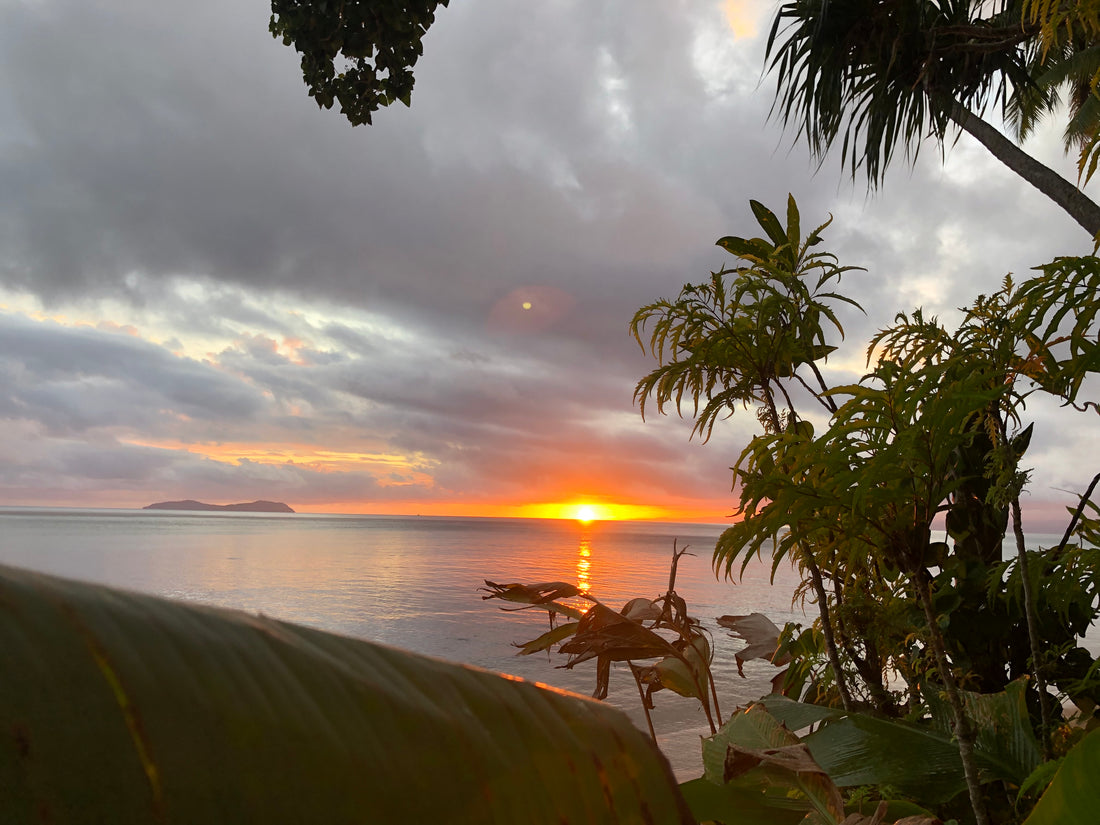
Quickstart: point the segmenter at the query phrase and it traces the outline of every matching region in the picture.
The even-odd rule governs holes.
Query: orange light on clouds
[[[731,30],[737,38],[749,38],[757,35],[759,18],[768,10],[769,6],[759,0],[725,0],[722,4],[722,11]]]
[[[664,507],[610,502],[594,496],[539,503],[474,497],[461,492],[439,490],[433,474],[436,462],[418,454],[408,455],[384,452],[359,452],[321,449],[313,445],[283,444],[253,444],[236,442],[200,443],[165,440],[125,439],[124,444],[184,452],[218,462],[235,465],[247,463],[277,467],[291,465],[322,474],[361,473],[373,477],[378,488],[388,488],[385,494],[375,498],[310,501],[285,500],[298,512],[346,514],[405,515],[553,519],[572,521],[585,525],[606,521],[728,522],[729,505],[725,501],[683,503]]]
[[[245,460],[254,464],[275,465],[293,464],[315,472],[325,473],[362,471],[371,472],[402,473],[408,475],[408,481],[378,480],[379,486],[397,486],[409,484],[430,484],[431,478],[425,470],[426,462],[417,457],[398,454],[353,452],[318,449],[307,445],[256,445],[228,443],[211,444],[164,441],[142,441],[130,439],[125,442],[134,445],[183,451],[217,461],[238,464]]]

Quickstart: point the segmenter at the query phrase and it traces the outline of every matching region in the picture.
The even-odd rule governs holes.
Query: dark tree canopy
[[[301,67],[310,94],[322,108],[331,108],[337,100],[341,111],[353,125],[371,124],[373,112],[396,101],[409,105],[414,81],[412,68],[423,52],[422,38],[434,21],[437,5],[447,6],[449,0],[271,0],[270,32],[302,54]]]

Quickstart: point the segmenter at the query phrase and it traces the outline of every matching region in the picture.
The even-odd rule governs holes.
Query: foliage
[[[714,550],[715,568],[733,578],[757,555],[770,554],[773,566],[792,560],[806,575],[800,593],[816,601],[820,615],[816,628],[754,629],[745,617],[723,617],[750,644],[738,660],[758,656],[789,667],[772,682],[783,693],[830,707],[851,721],[825,723],[829,736],[866,737],[868,725],[903,743],[904,717],[920,723],[956,770],[954,791],[966,786],[979,823],[1001,797],[981,790],[990,779],[1018,787],[1034,770],[1038,758],[1024,694],[1039,717],[1044,752],[1062,719],[1048,684],[1089,711],[1098,704],[1098,666],[1074,641],[1097,615],[1096,551],[1080,545],[1026,553],[1018,501],[1029,475],[1021,465],[1034,429],[1022,419],[1027,398],[1036,391],[1051,394],[1080,410],[1098,410],[1083,394],[1099,368],[1100,266],[1095,258],[1058,259],[1018,286],[1008,277],[994,294],[978,296],[953,332],[917,309],[874,336],[868,349],[869,371],[857,382],[831,387],[813,363],[834,350],[820,323],[823,317],[837,333],[841,322],[817,304],[846,300],[836,293],[819,294],[823,282],[845,270],[831,256],[815,253],[826,264],[820,276],[799,257],[798,211],[791,200],[787,230],[759,203],[752,207],[768,238],[721,243],[745,263],[712,275],[710,283],[684,287],[677,301],[659,301],[641,309],[631,325],[635,338],[654,317],[649,348],[662,363],[638,384],[637,397],[694,411],[697,431],[708,436],[716,419],[755,404],[763,429],[745,446],[733,468],[740,520],[725,531]],[[1013,731],[1025,730],[1030,745],[1011,771],[988,763],[989,737],[1003,727],[987,697],[1012,695]],[[1001,559],[1010,513],[1020,555],[1009,563]],[[869,785],[887,783],[864,753],[856,772]],[[934,794],[924,782],[922,799],[943,804],[953,793]],[[933,540],[933,525],[942,517],[949,541]],[[818,412],[812,421],[795,407],[809,399]],[[838,785],[845,772],[818,759]]]
[[[687,799],[697,817],[729,822],[772,823],[840,823],[860,825],[898,821],[911,825],[934,825],[938,820],[928,811],[903,799],[873,799],[870,817],[863,812],[865,798],[846,804],[839,784],[820,759],[838,750],[833,744],[814,750],[810,744],[816,733],[799,738],[789,720],[776,715],[761,702],[737,712],[717,734],[704,741],[705,777],[682,786]],[[896,742],[880,742],[876,755],[909,762],[908,767],[919,767],[922,754],[899,751]],[[822,713],[821,707],[801,706]]]
[[[688,548],[678,550],[674,541],[668,591],[655,599],[633,598],[617,612],[567,583],[558,582],[533,585],[500,584],[486,580],[483,599],[495,599],[523,603],[527,607],[511,609],[542,609],[548,612],[550,629],[529,642],[517,644],[519,655],[526,655],[558,646],[558,652],[569,657],[562,667],[569,668],[594,659],[596,663],[596,686],[593,697],[602,700],[608,695],[612,662],[626,662],[635,681],[651,734],[656,739],[650,715],[654,694],[665,689],[698,701],[714,733],[721,721],[711,667],[713,656],[709,635],[698,620],[689,615],[686,601],[675,592],[676,567]],[[592,604],[583,612],[563,600],[577,597]],[[572,623],[556,625],[557,615],[565,615],[579,620]],[[654,659],[645,666],[636,663]]]
[[[844,819],[844,803],[839,789],[822,767],[816,763],[805,744],[759,705],[734,714],[720,732],[703,742],[704,782],[724,787],[723,802],[730,812],[715,811],[716,817],[736,822],[735,813],[743,808],[771,811],[780,822],[789,816],[795,823],[812,813],[828,822]]]
[[[287,46],[292,45],[302,55],[301,69],[310,94],[321,108],[329,109],[338,101],[342,112],[353,125],[371,124],[373,111],[398,101],[410,106],[414,80],[412,69],[423,52],[422,38],[434,21],[436,7],[448,5],[448,0],[271,0],[270,32]]]
[[[1049,105],[1057,101],[1058,97],[1047,92],[1061,86],[1068,87],[1069,116],[1064,132],[1066,150],[1077,147],[1079,178],[1087,183],[1095,172],[1100,159],[1100,95],[1097,90],[1100,79],[1100,6],[1090,0],[1067,3],[1048,0],[1024,0],[1022,14],[1025,24],[1038,29],[1039,46],[1034,50],[1033,71],[1040,96],[1045,96]],[[1023,136],[1037,121],[1036,110],[1042,110],[1027,98],[1010,106],[1009,113],[1015,117]]]
[[[705,779],[685,785],[685,793],[695,812],[736,821],[732,813],[742,806],[774,812],[779,822],[789,817],[796,822],[812,810],[820,821],[838,821],[844,818],[841,790],[874,787],[890,791],[888,796],[852,794],[853,800],[885,804],[886,809],[935,820],[934,814],[910,801],[918,798],[924,806],[944,803],[959,794],[966,786],[957,748],[935,714],[912,723],[797,702],[776,694],[735,713],[719,733],[704,741]],[[1006,692],[990,695],[966,694],[975,716],[986,721],[977,751],[983,782],[1007,781],[1020,786],[1035,769],[1040,757],[1025,707],[1023,685],[1015,682]]]
[[[1084,411],[1100,412],[1100,407],[1093,401],[1079,399],[1086,376],[1100,372],[1100,307],[1096,298],[1100,291],[1100,259],[1095,256],[1060,257],[1048,264],[1036,267],[1039,274],[1021,286],[1019,293],[1020,311],[1028,344],[1027,361],[1035,364],[1027,373],[1045,391]]]
[[[652,397],[660,413],[671,403],[679,413],[686,393],[691,401],[696,433],[708,438],[718,417],[741,406],[762,405],[765,427],[777,432],[793,413],[790,393],[795,385],[808,386],[806,374],[821,387],[816,364],[837,348],[831,344],[830,330],[843,337],[843,329],[834,311],[834,304],[859,305],[848,297],[823,289],[855,267],[840,267],[831,253],[813,251],[831,219],[802,237],[798,209],[792,196],[788,198],[786,228],[762,203],[750,201],[751,208],[767,238],[723,237],[717,244],[749,264],[712,273],[709,283],[685,286],[675,301],[659,300],[636,311],[629,329],[644,351],[643,335],[651,323],[647,348],[662,364],[638,383],[634,394],[644,416],[646,403]],[[788,409],[780,413],[778,398],[787,400]]]
[[[778,81],[775,108],[785,124],[794,124],[816,155],[822,155],[841,137],[843,158],[854,173],[862,168],[873,183],[880,182],[898,145],[915,156],[923,139],[930,133],[943,142],[951,122],[954,105],[981,110],[992,97],[1004,98],[1030,85],[1025,46],[1032,33],[1020,25],[1020,9],[1011,3],[997,4],[991,14],[989,5],[967,0],[916,0],[889,4],[865,0],[790,0],[780,7],[769,35],[766,58]]]
[[[833,304],[859,306],[851,298],[823,289],[852,268],[839,266],[831,253],[810,251],[819,243],[828,221],[802,237],[800,213],[792,196],[787,197],[786,228],[764,204],[750,200],[751,209],[766,238],[724,237],[717,243],[748,264],[714,273],[709,284],[685,287],[676,301],[661,300],[640,309],[631,321],[631,332],[645,350],[642,334],[652,320],[648,348],[661,364],[637,384],[635,397],[644,412],[647,399],[653,396],[660,412],[672,401],[680,413],[685,393],[690,396],[697,422],[693,431],[708,436],[719,414],[732,414],[737,406],[757,405],[757,416],[769,437],[782,441],[797,441],[812,436],[813,425],[801,415],[794,399],[808,397],[829,412],[837,411],[819,367],[836,347],[830,343],[832,334],[844,335]],[[840,699],[847,706],[851,701],[841,670],[824,584],[817,560],[799,543],[799,560],[810,572]],[[786,472],[783,452],[771,463]]]
[[[872,185],[879,185],[898,148],[914,160],[925,138],[931,136],[943,147],[954,127],[968,132],[1015,173],[1050,197],[1094,237],[1100,230],[1100,207],[1058,174],[1034,159],[981,118],[990,106],[1015,125],[1020,141],[1041,118],[1056,110],[1061,86],[1070,87],[1067,145],[1082,145],[1080,167],[1086,177],[1095,169],[1100,98],[1095,92],[1100,60],[1096,31],[1080,24],[1071,34],[1066,20],[1091,17],[1070,12],[1065,20],[1060,10],[1088,3],[1048,4],[1048,0],[1008,0],[992,4],[977,0],[908,0],[886,3],[875,0],[788,0],[780,6],[769,35],[765,61],[778,80],[772,112],[805,139],[812,153],[820,158],[839,141],[842,159],[854,176],[862,170]]]
[[[1096,821],[1096,811],[1100,809],[1100,788],[1095,781],[1100,772],[1100,731],[1094,730],[1072,749],[1061,764],[1051,783],[1026,821],[1024,825],[1085,825]]]
[[[0,647],[4,652],[5,679],[0,680],[0,725],[6,734],[0,764],[5,822],[439,822],[692,822],[667,764],[650,740],[617,711],[598,703],[476,670],[260,617],[181,604],[6,568],[0,568]]]

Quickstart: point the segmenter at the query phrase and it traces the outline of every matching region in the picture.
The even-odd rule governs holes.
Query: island
[[[149,510],[215,511],[255,512],[274,513],[294,513],[295,511],[285,503],[260,500],[251,502],[222,505],[210,504],[192,500],[160,502],[148,505],[142,509]]]

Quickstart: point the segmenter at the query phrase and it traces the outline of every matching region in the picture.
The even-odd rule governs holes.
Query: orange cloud
[[[737,38],[750,38],[756,36],[758,30],[757,25],[763,5],[753,0],[723,0],[722,9],[729,27]]]
[[[432,478],[424,469],[426,462],[422,457],[397,454],[341,451],[320,449],[307,445],[256,445],[233,443],[187,443],[176,441],[151,441],[130,439],[125,442],[133,445],[183,451],[217,461],[238,464],[245,460],[255,464],[278,465],[293,464],[315,472],[328,473],[361,471],[390,474],[399,473],[408,477],[399,482],[386,477],[378,478],[379,486],[400,486],[413,484],[430,485]]]

